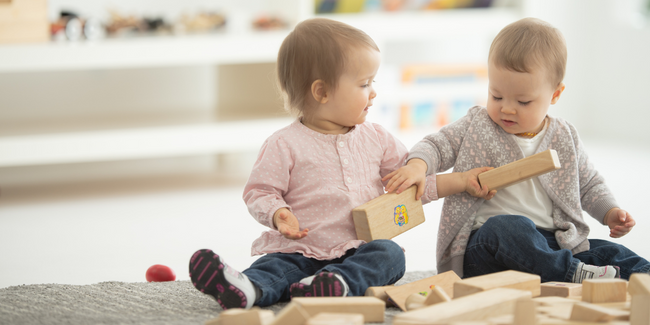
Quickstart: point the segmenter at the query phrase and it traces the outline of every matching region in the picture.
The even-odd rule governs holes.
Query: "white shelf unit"
[[[271,113],[256,115],[261,109],[253,106],[250,114],[235,103],[232,107],[218,107],[213,109],[236,112],[233,116],[243,118],[239,121],[218,118],[193,124],[151,126],[78,131],[60,130],[54,132],[4,133],[0,129],[0,168],[57,164],[96,162],[195,155],[210,155],[247,150],[256,150],[268,135],[291,122],[288,117],[278,118],[279,95],[267,89],[264,95],[257,95],[255,89],[250,89],[237,96],[230,95],[229,105],[238,100],[245,101],[256,96],[258,101],[272,101]],[[221,33],[220,34],[109,39],[91,42],[11,45],[0,45],[0,83],[20,74],[66,73],[72,71],[106,71],[135,69],[139,71],[173,67],[218,67],[236,65],[274,64],[278,49],[288,30],[271,32]],[[493,8],[448,11],[322,15],[324,17],[340,20],[362,29],[375,39],[382,50],[385,66],[398,66],[404,62],[429,60],[442,62],[453,61],[439,55],[428,58],[425,53],[405,53],[402,45],[406,42],[410,44],[427,44],[432,42],[437,46],[468,46],[468,53],[485,46],[485,42],[506,24],[517,18],[517,10]],[[249,75],[247,79],[269,84],[270,75]],[[402,135],[410,146],[416,137],[409,133]],[[395,89],[385,89],[387,98],[396,97]],[[467,57],[482,58],[484,54],[473,54]],[[220,87],[228,84],[228,80],[220,80]],[[387,117],[377,117],[376,121],[380,122]],[[0,111],[0,126],[3,117]],[[462,57],[458,61],[468,60]],[[20,129],[14,125],[13,130]]]

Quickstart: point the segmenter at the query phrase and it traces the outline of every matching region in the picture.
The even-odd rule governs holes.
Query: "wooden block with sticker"
[[[310,315],[315,315],[319,313],[355,313],[362,314],[366,322],[384,322],[385,308],[385,302],[375,297],[360,297],[307,297],[293,298],[291,302],[300,306]]]
[[[541,284],[541,289],[540,296],[544,297],[547,296],[570,297],[578,297],[582,295],[582,284],[575,283],[561,282],[547,282]]]
[[[454,283],[461,280],[459,276],[453,271],[449,271],[430,277],[402,285],[396,286],[386,290],[386,294],[390,297],[390,300],[402,310],[406,312],[406,300],[411,294],[415,293],[430,292],[434,287],[438,287],[445,291],[447,295],[453,298],[453,293]]]
[[[395,315],[393,322],[394,325],[407,325],[448,324],[461,321],[475,321],[508,314],[512,314],[515,309],[515,305],[519,298],[531,298],[531,292],[520,290],[504,288],[498,288],[488,291],[480,292],[476,294],[454,299],[445,303],[441,303],[410,311]]]
[[[479,182],[482,186],[486,186],[491,190],[498,190],[506,187],[561,168],[561,164],[556,151],[552,149],[547,150],[502,166],[480,174],[478,176]]]
[[[425,218],[421,200],[415,200],[417,186],[412,186],[400,194],[392,193],[386,193],[352,210],[352,213],[358,239],[368,242],[378,239],[390,239],[407,231],[424,222]]]
[[[454,283],[454,294],[453,299],[497,288],[510,288],[530,291],[533,297],[536,297],[540,295],[541,287],[540,289],[541,279],[539,275],[511,270],[505,271],[469,278]]]
[[[627,299],[627,281],[622,279],[587,279],[582,282],[583,289],[582,290],[582,301],[586,302],[595,303],[625,302]]]

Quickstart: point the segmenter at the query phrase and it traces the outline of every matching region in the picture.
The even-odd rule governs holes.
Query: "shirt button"
[[[344,164],[348,164],[349,163],[347,159],[344,159],[343,163],[344,161]]]
[[[349,183],[353,182],[352,181],[352,180],[349,176],[347,179],[348,184]]]
[[[342,147],[344,147],[344,142],[339,142],[339,146]]]

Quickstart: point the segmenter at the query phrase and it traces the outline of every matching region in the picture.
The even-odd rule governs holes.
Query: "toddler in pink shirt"
[[[404,275],[405,259],[402,248],[391,240],[377,240],[367,243],[357,239],[351,213],[352,209],[385,193],[382,178],[402,166],[408,154],[407,148],[381,126],[366,121],[366,116],[376,96],[372,83],[380,64],[380,50],[367,34],[346,24],[327,19],[311,19],[298,24],[283,42],[278,55],[278,80],[288,109],[298,117],[296,121],[271,135],[264,143],[244,191],[244,199],[252,216],[260,223],[269,227],[252,245],[252,255],[266,254],[241,273],[231,268],[212,250],[198,250],[190,260],[190,273],[193,285],[199,290],[214,297],[224,309],[266,306],[295,297],[363,295],[368,287],[393,284]]]

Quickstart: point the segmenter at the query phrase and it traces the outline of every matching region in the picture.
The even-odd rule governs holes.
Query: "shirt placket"
[[[343,179],[344,183],[349,190],[353,189],[353,185],[357,183],[355,176],[352,169],[351,157],[349,149],[349,138],[339,135],[336,140],[337,151],[339,156],[341,167],[342,165]]]

